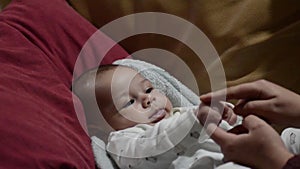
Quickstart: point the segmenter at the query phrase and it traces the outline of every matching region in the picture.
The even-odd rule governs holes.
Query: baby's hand
[[[227,103],[221,103],[224,104],[224,110],[222,115],[222,119],[226,121],[231,125],[234,125],[237,121],[237,116],[234,112],[233,110],[233,106],[232,106]]]
[[[226,121],[231,125],[235,124],[237,120],[237,115],[235,114],[234,113],[231,107],[226,103],[219,103],[217,107],[211,107],[208,105],[204,103],[201,103],[199,106],[197,117],[201,124],[203,125],[211,123],[218,125],[220,124],[221,120],[225,120]],[[222,113],[221,111],[222,109]]]

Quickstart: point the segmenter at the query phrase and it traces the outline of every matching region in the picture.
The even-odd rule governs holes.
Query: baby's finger
[[[199,107],[199,108],[197,116],[199,120],[202,125],[206,125],[210,123],[219,124],[222,118],[221,114],[215,110],[211,109],[209,106],[202,104]]]
[[[222,119],[226,121],[231,125],[234,125],[237,121],[237,115],[235,115],[232,109],[226,106],[225,105],[224,110],[222,115]]]

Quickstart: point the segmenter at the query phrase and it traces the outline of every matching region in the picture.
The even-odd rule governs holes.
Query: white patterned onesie
[[[163,169],[190,169],[194,168],[201,169],[208,169],[215,168],[223,163],[223,156],[218,145],[214,141],[210,139],[205,132],[201,132],[203,128],[196,117],[195,112],[198,107],[192,106],[194,107],[175,108],[172,116],[159,122],[154,125],[140,124],[130,128],[118,131],[112,132],[109,137],[108,143],[106,148],[110,155],[121,169],[152,169],[156,168]],[[225,122],[221,122],[224,129],[228,130],[231,127]]]
[[[294,154],[300,154],[300,129],[294,128],[287,128],[282,132],[281,137],[285,145],[290,152]]]

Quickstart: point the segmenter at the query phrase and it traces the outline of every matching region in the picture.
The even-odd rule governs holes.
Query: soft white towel
[[[100,139],[95,136],[94,136],[90,139],[92,139],[92,146],[95,159],[96,164],[98,168],[105,169],[116,169],[118,168],[107,154],[106,151],[106,146],[103,140]]]
[[[127,66],[132,68],[139,72],[139,73],[151,82],[155,88],[161,90],[170,100],[173,105],[173,107],[185,107],[195,105],[199,105],[200,103],[199,97],[192,91],[174,77],[164,70],[152,64],[143,61],[131,59],[122,59],[114,62],[113,64]]]

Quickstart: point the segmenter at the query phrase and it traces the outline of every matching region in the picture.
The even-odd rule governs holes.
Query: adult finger
[[[245,117],[242,124],[251,134],[251,131],[253,131],[263,126],[268,125],[267,123],[258,117],[254,115],[250,115],[246,117]]]
[[[227,93],[227,89],[222,89],[214,92],[212,92],[205,94],[204,94],[200,96],[200,100],[205,103],[210,103],[213,97],[217,99],[223,98],[225,97]]]
[[[211,138],[218,144],[222,147],[222,145],[226,144],[227,143],[232,141],[236,136],[235,134],[229,133],[220,128],[216,125],[212,123],[207,126],[207,130],[210,135]]]
[[[200,100],[207,103],[210,102],[213,98],[217,100],[226,97],[227,100],[234,99],[245,99],[250,100],[257,99],[261,99],[264,97],[262,89],[262,85],[259,84],[262,82],[258,81],[256,82],[246,83],[235,86],[229,87],[230,88],[220,90],[206,94],[200,96]]]
[[[242,101],[238,103],[237,104],[234,108],[233,110],[235,114],[245,117],[251,114],[252,114],[269,121],[270,119],[272,122],[272,119],[274,115],[275,114],[270,112],[274,111],[272,101],[270,100],[255,100],[253,101]]]

